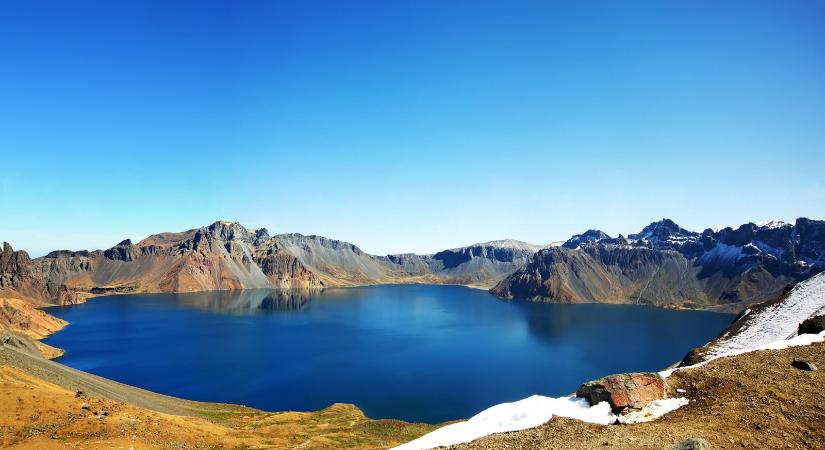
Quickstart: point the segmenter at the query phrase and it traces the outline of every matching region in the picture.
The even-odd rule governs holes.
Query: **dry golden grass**
[[[0,372],[0,447],[22,449],[83,448],[87,449],[122,448],[148,449],[173,448],[222,449],[257,448],[290,449],[384,449],[412,439],[433,429],[430,425],[412,424],[391,420],[373,420],[365,417],[362,412],[352,405],[337,404],[318,412],[296,412],[270,413],[235,405],[201,404],[193,417],[165,414],[101,398],[81,396],[10,366],[1,366]]]

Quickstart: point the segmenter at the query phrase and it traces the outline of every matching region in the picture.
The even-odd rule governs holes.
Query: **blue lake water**
[[[318,292],[256,290],[186,294],[125,295],[95,298],[82,305],[51,308],[50,312],[72,324],[45,341],[68,351],[59,361],[70,366],[145,389],[194,400],[243,404],[267,410],[318,410],[336,402],[355,403],[370,417],[434,423],[470,416],[494,404],[538,394],[557,396],[573,392],[581,382],[611,373],[660,369],[680,359],[688,350],[713,338],[733,319],[731,315],[689,311],[675,311],[645,307],[590,304],[564,305],[501,301],[487,292],[458,286],[404,285],[335,289]]]

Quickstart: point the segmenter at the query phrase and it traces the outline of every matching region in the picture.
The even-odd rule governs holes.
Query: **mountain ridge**
[[[512,239],[494,240],[422,255],[411,253],[372,256],[354,244],[321,236],[296,233],[269,234],[266,228],[249,229],[236,221],[219,220],[209,225],[184,231],[155,233],[135,243],[128,238],[105,250],[57,250],[35,259],[5,243],[0,259],[0,289],[12,290],[43,304],[77,303],[93,295],[135,292],[180,292],[256,288],[314,289],[330,287],[401,283],[459,284],[489,288],[498,296],[542,301],[632,303],[660,306],[711,308],[752,303],[779,295],[786,286],[825,270],[825,221],[798,218],[793,224],[773,221],[760,226],[752,222],[733,228],[695,232],[684,229],[668,218],[653,222],[638,232],[614,238],[599,230],[589,230],[560,243],[537,245]]]
[[[632,303],[660,306],[673,306],[737,308],[776,297],[788,286],[825,270],[825,221],[800,218],[792,224],[774,222],[761,226],[751,222],[734,229],[729,227],[716,231],[707,229],[700,233],[685,230],[669,219],[653,222],[638,233],[614,239],[595,229],[575,236],[560,247],[544,249],[536,253],[527,265],[510,275],[491,290],[503,298],[523,298],[542,301]]]

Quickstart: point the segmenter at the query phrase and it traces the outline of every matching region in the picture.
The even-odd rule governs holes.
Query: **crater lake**
[[[628,305],[584,304],[570,305],[501,300],[485,291],[459,286],[421,285],[389,285],[305,291],[242,290],[178,294],[142,294],[99,297],[80,305],[49,308],[49,312],[71,323],[68,327],[43,341],[67,351],[58,361],[69,366],[152,391],[193,400],[242,404],[269,411],[322,409],[334,403],[354,403],[370,417],[432,423],[467,418],[494,404],[518,400],[534,394],[557,396],[573,393],[582,382],[613,373],[661,369],[681,359],[687,351],[712,339],[733,319],[732,315],[698,311],[679,311]]]

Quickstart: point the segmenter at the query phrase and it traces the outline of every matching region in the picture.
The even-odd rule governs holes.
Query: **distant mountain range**
[[[788,285],[825,270],[825,222],[800,218],[793,224],[774,222],[759,225],[751,223],[718,231],[691,232],[666,219],[651,224],[638,233],[614,238],[598,230],[590,230],[561,243],[543,246],[512,240],[491,241],[439,252],[431,255],[404,254],[380,256],[367,254],[352,244],[327,238],[293,233],[270,236],[266,229],[249,230],[236,222],[221,221],[185,232],[155,234],[135,244],[128,239],[107,250],[85,251],[58,250],[34,259],[5,243],[0,256],[0,290],[10,290],[42,304],[79,302],[90,296],[111,293],[148,292],[186,292],[251,288],[317,288],[395,283],[446,283],[488,288],[503,298],[524,298],[543,301],[634,303],[662,306],[712,307],[746,304],[778,296]]]

